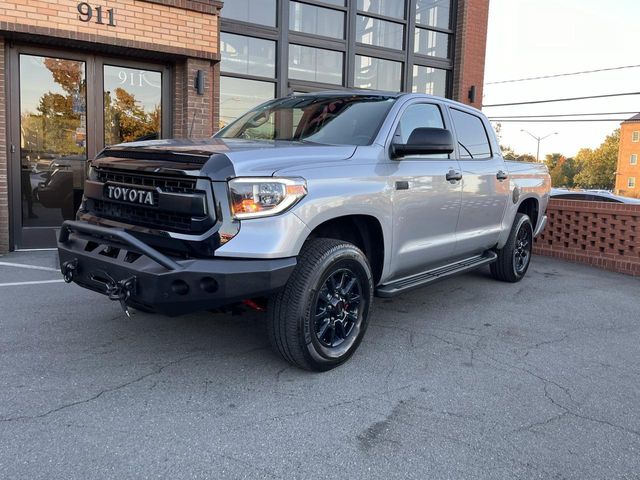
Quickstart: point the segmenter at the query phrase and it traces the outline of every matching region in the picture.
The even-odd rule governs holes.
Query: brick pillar
[[[459,0],[458,4],[456,38],[453,89],[453,99],[478,108],[482,107],[482,101],[486,47],[488,17],[489,9],[489,0]],[[469,99],[469,90],[475,85],[475,100],[473,104]]]
[[[8,173],[7,138],[6,117],[6,100],[5,49],[4,38],[0,37],[0,255],[9,252],[9,230]]]
[[[183,62],[176,64],[175,73],[174,124],[173,136],[178,138],[190,136],[196,138],[210,136],[214,130],[213,124],[214,118],[214,69],[212,61],[189,58]],[[198,69],[204,72],[205,87],[203,95],[198,95],[195,84]]]

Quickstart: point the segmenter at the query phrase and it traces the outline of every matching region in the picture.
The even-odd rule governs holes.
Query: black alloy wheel
[[[360,319],[359,311],[362,300],[361,296],[362,288],[356,274],[348,268],[344,268],[332,272],[327,276],[326,280],[316,296],[315,307],[315,326],[314,330],[317,339],[324,348],[335,348],[354,340],[351,335]]]
[[[374,293],[373,276],[367,257],[357,246],[344,241],[326,238],[314,238],[307,241],[298,257],[298,264],[284,288],[270,299],[268,311],[270,340],[275,350],[286,360],[292,364],[307,370],[324,371],[337,367],[350,358],[359,346],[367,327]]]
[[[520,227],[517,234],[514,252],[514,267],[517,275],[523,275],[527,269],[531,258],[532,244],[532,232],[529,224],[524,223]]]
[[[502,249],[496,251],[498,256],[496,261],[490,265],[491,274],[495,278],[499,280],[512,283],[519,282],[525,275],[531,263],[533,243],[533,226],[529,217],[523,213],[517,213],[515,217],[513,225],[506,243]]]

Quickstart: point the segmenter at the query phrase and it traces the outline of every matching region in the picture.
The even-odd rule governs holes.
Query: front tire
[[[491,274],[495,278],[502,281],[513,283],[519,282],[525,275],[529,267],[532,255],[533,239],[533,227],[530,218],[525,214],[519,212],[516,216],[507,242],[503,248],[497,252],[498,256],[497,261],[490,265]]]
[[[374,290],[370,265],[364,253],[352,244],[334,239],[318,238],[307,241],[299,256],[297,265],[285,287],[269,301],[269,335],[273,347],[285,360],[301,368],[316,371],[324,371],[337,367],[351,357],[359,345],[367,328]]]

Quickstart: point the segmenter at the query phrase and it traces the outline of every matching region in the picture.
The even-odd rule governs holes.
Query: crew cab
[[[309,370],[328,370],[346,361],[356,350],[367,329],[374,297],[391,297],[447,277],[487,265],[496,279],[516,283],[525,276],[531,260],[533,238],[544,229],[551,182],[545,165],[504,161],[490,123],[480,111],[449,100],[421,94],[344,91],[292,95],[259,105],[208,139],[159,140],[121,144],[106,148],[90,164],[84,195],[76,220],[63,223],[58,240],[60,263],[65,280],[108,296],[128,307],[173,316],[245,301],[252,305],[266,305],[270,339],[276,351],[293,364]]]

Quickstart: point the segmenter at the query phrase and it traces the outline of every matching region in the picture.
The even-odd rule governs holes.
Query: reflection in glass
[[[276,0],[230,0],[225,2],[221,13],[223,18],[225,18],[253,23],[272,27],[276,27]]]
[[[405,0],[358,0],[357,5],[358,10],[376,14],[400,19],[404,19],[404,10]]]
[[[450,25],[450,14],[451,0],[417,0],[415,20],[417,24],[433,27],[448,29]]]
[[[247,111],[264,102],[274,98],[275,88],[275,83],[265,82],[220,76],[220,123],[219,127],[222,128]]]
[[[366,16],[358,15],[356,22],[356,41],[364,44],[395,49],[402,50],[403,46],[404,26],[394,22],[385,21]]]
[[[290,19],[289,26],[290,30],[311,34],[343,39],[344,37],[344,13],[336,10],[314,6],[293,1],[290,1]]]
[[[111,145],[119,143],[160,138],[161,132],[162,72],[104,65],[104,137],[105,145]]]
[[[220,50],[222,59],[221,64],[221,71],[258,76],[273,77],[275,74],[275,42],[256,38],[237,35],[226,33],[221,33],[221,37]]]
[[[424,55],[445,58],[449,58],[449,35],[447,34],[420,28],[415,28],[415,37],[414,52]]]
[[[339,52],[291,44],[289,47],[289,77],[294,79],[333,84],[342,84],[343,78],[342,74],[343,68],[343,54]]]
[[[391,91],[397,91],[401,90],[402,71],[402,63],[393,61],[370,57],[356,55],[355,78],[355,87],[360,88],[373,89]]]
[[[27,55],[20,55],[20,130],[21,135],[20,150],[21,172],[22,224],[28,227],[58,226],[65,219],[73,219],[82,195],[86,157],[86,70],[84,62],[55,58]]]
[[[447,71],[445,70],[422,66],[414,65],[413,70],[412,92],[417,93],[422,93],[444,97],[446,96],[447,78]]]

